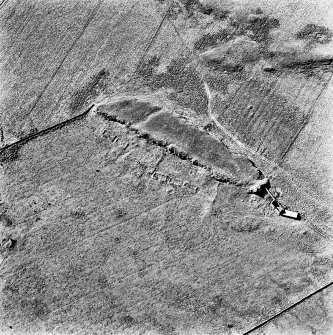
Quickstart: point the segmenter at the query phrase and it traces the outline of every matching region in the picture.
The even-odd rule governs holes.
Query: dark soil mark
[[[83,106],[90,100],[94,98],[100,94],[106,87],[107,83],[107,79],[109,75],[109,73],[106,69],[102,69],[102,70],[92,77],[90,81],[81,89],[77,91],[73,94],[72,99],[70,106],[71,111],[74,113],[82,109]]]
[[[161,88],[171,88],[175,91],[169,95],[170,99],[175,101],[185,108],[189,108],[201,115],[207,112],[206,111],[208,102],[206,94],[204,90],[203,81],[192,67],[186,66],[188,60],[185,58],[179,58],[171,61],[171,62],[167,67],[167,72],[155,74],[155,69],[159,64],[159,59],[155,56],[145,62],[141,63],[136,72],[144,81],[144,83],[152,89],[157,90]]]
[[[296,38],[301,39],[308,40],[310,44],[317,43],[321,44],[325,44],[329,43],[332,39],[333,33],[329,28],[311,23],[309,24],[308,24],[298,32],[296,34]]]

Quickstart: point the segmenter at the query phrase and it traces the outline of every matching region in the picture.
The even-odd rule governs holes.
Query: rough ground
[[[194,0],[94,1],[49,2],[9,0],[0,5],[1,44],[0,189],[0,334],[226,334],[332,334],[332,238],[332,135],[330,111],[332,103],[332,24],[329,19],[333,9],[331,5],[322,3],[283,1],[276,6],[264,0],[227,2]],[[295,221],[275,215],[268,194],[248,194],[249,187],[264,176],[270,178],[270,190],[284,206],[300,212],[301,220]]]

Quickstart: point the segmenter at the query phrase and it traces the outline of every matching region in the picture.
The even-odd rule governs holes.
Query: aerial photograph
[[[333,0],[0,0],[0,335],[333,335]]]

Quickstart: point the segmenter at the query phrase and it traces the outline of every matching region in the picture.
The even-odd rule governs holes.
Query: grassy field
[[[90,100],[96,98],[105,88],[106,83],[110,82],[116,86],[117,76],[131,73],[150,42],[161,21],[160,8],[152,1],[127,1],[123,2],[83,1],[70,2],[49,2],[41,3],[33,1],[23,3],[16,1],[10,2],[1,9],[0,20],[5,42],[2,48],[1,66],[3,91],[2,98],[2,126],[9,142],[10,135],[20,139],[36,129],[40,130],[70,117],[86,108]],[[101,70],[104,75],[99,77]]]
[[[291,334],[300,335],[311,335],[315,333],[322,334],[330,334],[332,330],[332,288],[328,288],[315,295],[308,300],[295,307],[268,324],[253,332],[254,335],[287,335]]]
[[[254,74],[253,78],[249,78],[238,84],[236,92],[230,96],[219,98],[213,106],[213,110],[218,116],[218,120],[236,134],[244,142],[255,149],[259,153],[275,161],[279,162],[285,155],[299,130],[303,128],[312,112],[312,106],[325,87],[329,78],[329,74],[321,74],[319,78],[308,78],[299,74],[289,73],[281,73],[270,75]]]
[[[331,181],[332,171],[332,158],[326,153],[331,152],[332,140],[330,128],[332,124],[330,112],[331,109],[332,85],[331,81],[327,89],[318,103],[315,108],[313,116],[309,124],[300,135],[292,148],[286,157],[284,162],[284,166],[297,172],[303,183],[310,189],[312,189],[329,202],[332,198],[332,185]]]
[[[294,21],[298,14],[303,19],[286,27],[289,19],[281,14],[284,2],[275,11],[261,0],[262,10],[252,4],[193,0],[157,1],[25,1],[12,0],[0,6],[1,37],[1,81],[0,157],[0,333],[7,334],[243,334],[332,281],[331,131],[331,64],[324,64],[322,55],[328,56],[332,38],[331,27],[303,20],[304,10],[289,15]],[[327,288],[256,330],[252,334],[332,334],[331,288]],[[270,180],[271,190],[286,208],[300,212],[301,220],[295,221],[275,215],[267,195],[248,194],[249,185],[266,175]],[[3,146],[23,138],[27,139],[8,147]],[[59,124],[46,132],[37,131]],[[86,111],[93,102],[98,107]]]
[[[276,218],[266,199],[248,195],[246,187],[216,181],[203,169],[166,151],[161,147],[142,138],[118,122],[109,121],[93,115],[30,141],[19,149],[17,160],[4,163],[2,173],[3,180],[2,191],[6,218],[10,218],[11,226],[3,230],[3,236],[17,241],[15,247],[5,251],[1,274],[3,282],[2,301],[2,331],[10,333],[10,326],[15,334],[41,331],[50,332],[59,331],[113,333],[149,331],[165,334],[221,332],[226,334],[232,329],[244,331],[315,288],[330,276],[331,261],[321,248],[323,238],[299,224]]]

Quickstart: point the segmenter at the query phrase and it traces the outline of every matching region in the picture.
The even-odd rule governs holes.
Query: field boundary
[[[0,149],[0,156],[8,150],[15,147],[19,147],[25,144],[38,137],[62,128],[70,124],[87,116],[88,114],[95,106],[93,103],[86,111],[60,123],[58,123],[52,126],[42,130],[34,133],[30,135],[15,142],[9,144],[5,146]]]
[[[280,164],[283,163],[287,155],[288,154],[301,133],[305,128],[314,114],[314,111],[316,106],[318,102],[321,98],[329,85],[331,83],[333,75],[333,71],[330,77],[325,84],[315,100],[310,108],[308,117],[301,127],[299,129],[292,140],[289,144],[288,146],[281,156],[280,160]]]
[[[311,293],[307,295],[301,299],[294,303],[289,306],[271,317],[267,319],[261,323],[245,332],[246,333],[242,333],[242,335],[247,335],[257,330],[271,321],[276,318],[292,309],[303,302],[317,294],[333,285],[333,281],[330,281],[330,282]]]
[[[0,4],[0,9],[9,1],[7,0],[2,0],[2,2]]]
[[[89,25],[97,13],[99,8],[104,0],[99,0],[97,4],[94,8],[91,14],[90,14],[81,31],[75,39],[71,46],[69,48],[66,52],[60,63],[55,70],[41,92],[38,94],[37,98],[30,109],[28,113],[29,116],[36,107],[39,102],[48,88],[63,65],[65,61],[74,47],[83,35]]]

